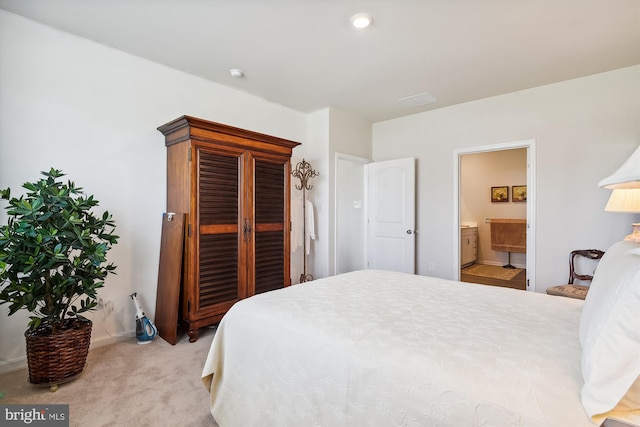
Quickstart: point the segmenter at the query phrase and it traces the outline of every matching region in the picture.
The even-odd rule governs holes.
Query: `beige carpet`
[[[0,375],[0,404],[70,404],[70,426],[84,427],[103,426],[216,426],[209,410],[209,394],[199,379],[215,330],[205,328],[200,330],[200,337],[196,343],[189,343],[185,334],[176,345],[172,346],[159,337],[148,345],[137,345],[135,338],[90,350],[87,367],[80,377],[61,386],[57,392],[51,393],[48,387],[35,387],[28,382],[28,371],[24,369]]]
[[[511,280],[521,272],[524,270],[520,268],[507,269],[500,266],[496,266],[479,264],[474,264],[461,270],[463,271],[461,273],[476,276],[485,277],[502,280]]]

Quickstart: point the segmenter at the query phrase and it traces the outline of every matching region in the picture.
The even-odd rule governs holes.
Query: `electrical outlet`
[[[106,313],[109,314],[113,312],[114,310],[114,303],[111,301],[105,301],[105,303],[104,308]]]
[[[108,308],[110,305],[113,306],[113,302],[103,297],[98,297],[97,300],[97,304],[99,308]]]
[[[114,310],[114,302],[103,297],[98,297],[97,300],[97,307],[106,311],[104,312],[108,314],[113,312]]]

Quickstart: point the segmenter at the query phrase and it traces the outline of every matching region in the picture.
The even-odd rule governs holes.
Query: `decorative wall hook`
[[[312,185],[308,185],[308,179],[315,177],[319,175],[319,173],[312,169],[310,163],[306,162],[303,157],[302,161],[297,163],[296,168],[292,172],[292,176],[300,180],[300,185],[295,185],[298,190],[310,190],[314,187]]]

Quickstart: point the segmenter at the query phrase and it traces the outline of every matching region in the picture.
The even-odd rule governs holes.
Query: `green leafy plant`
[[[71,181],[64,183],[60,178],[66,175],[52,167],[49,172],[40,172],[45,176],[36,182],[22,184],[28,193],[18,198],[11,198],[9,188],[0,191],[0,197],[9,201],[7,209],[8,224],[0,226],[0,304],[9,303],[9,316],[24,308],[35,315],[30,316],[29,330],[48,329],[53,334],[65,328],[82,313],[97,308],[97,289],[103,287],[106,276],[117,268],[107,263],[106,254],[119,237],[113,234],[115,225],[111,215],[106,211],[100,216],[95,216],[91,210],[100,203],[91,196],[85,196],[83,191]]]

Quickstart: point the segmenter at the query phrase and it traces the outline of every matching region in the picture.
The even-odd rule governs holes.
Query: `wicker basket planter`
[[[92,323],[82,315],[97,308],[97,291],[104,286],[107,276],[115,271],[116,265],[107,262],[106,255],[119,238],[115,233],[115,223],[108,211],[99,214],[94,210],[99,202],[91,195],[87,195],[70,180],[62,180],[65,174],[52,167],[48,172],[40,172],[44,176],[36,181],[22,184],[27,193],[12,198],[10,188],[0,189],[0,200],[7,200],[7,225],[0,225],[0,305],[8,303],[10,316],[23,309],[30,312],[28,329],[25,333],[29,380],[33,384],[50,385],[52,391],[56,391],[59,384],[70,380],[83,372],[90,344]]]
[[[50,328],[39,328],[25,332],[29,377],[29,382],[38,385],[49,385],[54,386],[71,380],[80,374],[84,370],[89,349],[92,329],[92,322],[84,318],[78,318],[67,321],[65,327],[52,336]]]

